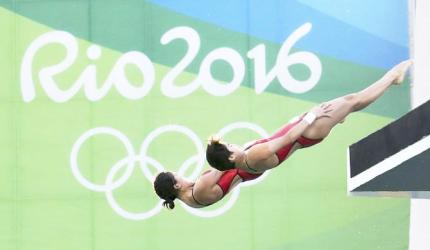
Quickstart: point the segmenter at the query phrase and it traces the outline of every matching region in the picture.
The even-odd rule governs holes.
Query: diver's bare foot
[[[393,84],[398,85],[402,83],[405,77],[406,73],[410,67],[413,63],[413,61],[411,60],[405,60],[398,64],[399,65],[394,66],[392,70],[390,70],[394,75],[395,73],[396,77],[393,81]]]

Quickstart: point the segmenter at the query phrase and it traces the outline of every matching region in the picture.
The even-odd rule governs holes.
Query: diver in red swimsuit
[[[373,102],[379,97],[393,84],[400,84],[403,80],[406,73],[412,63],[411,59],[400,63],[387,72],[383,77],[362,91],[347,95],[327,102],[315,107],[295,121],[287,124],[272,136],[266,139],[258,140],[250,146],[244,149],[237,145],[221,142],[219,138],[213,138],[209,144],[206,151],[206,156],[207,160],[211,166],[221,171],[232,169],[239,169],[253,173],[261,173],[279,165],[293,153],[297,149],[311,146],[316,144],[323,140],[330,132],[333,127],[339,123],[342,123],[350,113],[361,110]]]
[[[163,172],[158,174],[154,182],[154,188],[158,196],[165,200],[163,204],[170,209],[174,209],[174,200],[178,198],[189,206],[197,208],[208,206],[220,200],[231,190],[240,183],[258,178],[263,172],[279,165],[297,149],[312,146],[322,141],[336,124],[343,122],[347,115],[355,111],[361,110],[373,102],[380,96],[393,84],[400,84],[412,62],[408,60],[400,63],[387,72],[383,77],[362,91],[341,97],[316,106],[293,122],[287,124],[269,138],[258,140],[246,148],[222,142],[217,138],[212,138],[207,146],[206,157],[210,165],[216,169],[205,171],[194,183],[171,172]]]
[[[170,209],[174,209],[174,200],[178,198],[191,207],[198,208],[208,206],[222,199],[226,194],[240,183],[258,178],[261,174],[252,174],[239,169],[233,169],[225,171],[219,171],[215,169],[205,171],[194,183],[172,172],[162,172],[158,174],[154,182],[154,189],[159,197],[166,201],[162,204]]]

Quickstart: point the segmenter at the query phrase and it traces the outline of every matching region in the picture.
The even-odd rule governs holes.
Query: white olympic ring
[[[88,130],[79,137],[73,145],[70,156],[70,164],[72,173],[79,183],[90,190],[97,192],[104,192],[107,200],[114,211],[119,215],[127,219],[134,220],[141,220],[149,218],[160,212],[162,208],[162,201],[160,200],[155,207],[145,212],[136,213],[130,212],[121,207],[113,196],[113,191],[125,184],[129,179],[135,169],[135,162],[140,163],[140,168],[145,177],[152,183],[155,177],[148,168],[149,164],[159,172],[167,170],[156,160],[147,155],[148,148],[152,141],[159,136],[167,132],[176,132],[185,135],[193,142],[197,149],[197,153],[186,160],[180,167],[177,174],[181,176],[184,176],[190,166],[195,164],[197,166],[187,179],[193,180],[197,179],[203,168],[205,163],[205,156],[204,147],[198,136],[191,130],[185,126],[171,124],[160,127],[150,132],[143,142],[140,149],[140,153],[136,154],[128,138],[123,134],[115,129],[107,127],[99,127]],[[96,184],[84,177],[80,170],[78,163],[78,155],[81,147],[85,141],[94,136],[104,134],[112,136],[121,141],[127,151],[127,156],[114,164],[108,173],[104,184]],[[231,208],[239,196],[240,188],[235,188],[231,193],[229,199],[220,207],[214,210],[200,209],[191,208],[182,202],[179,202],[184,209],[194,215],[201,217],[214,217],[222,214]],[[262,137],[267,137],[268,135],[266,131],[257,125],[247,122],[238,122],[227,125],[217,133],[222,136],[236,129],[249,129],[257,133]],[[268,170],[262,176],[252,181],[242,183],[237,186],[246,186],[253,185],[261,181],[267,176]],[[121,171],[125,166],[125,170],[120,178],[115,179],[116,174]]]

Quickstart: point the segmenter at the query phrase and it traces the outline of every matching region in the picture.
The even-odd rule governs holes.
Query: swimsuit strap
[[[248,169],[254,172],[258,172],[259,171],[255,169],[250,167],[248,163],[247,162],[247,157],[245,154],[245,164]]]

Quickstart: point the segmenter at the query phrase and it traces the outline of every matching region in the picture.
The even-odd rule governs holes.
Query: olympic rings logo
[[[204,146],[202,142],[194,132],[188,128],[180,125],[169,124],[158,128],[149,133],[140,147],[140,151],[137,155],[129,140],[124,134],[114,128],[106,127],[98,127],[88,130],[79,137],[73,145],[70,156],[70,165],[72,173],[78,182],[89,190],[97,192],[104,192],[108,203],[115,212],[124,218],[131,220],[142,220],[147,219],[159,213],[162,208],[162,201],[158,202],[155,207],[147,211],[137,213],[128,211],[120,206],[112,193],[127,182],[133,173],[137,163],[146,179],[152,183],[156,176],[149,170],[148,166],[152,166],[159,172],[166,171],[165,167],[158,161],[147,154],[149,146],[158,136],[168,132],[174,132],[182,134],[189,138],[196,148],[196,154],[188,158],[180,167],[177,174],[193,181],[197,179],[203,168],[205,163],[205,157]],[[112,166],[107,175],[104,184],[97,184],[92,182],[83,175],[78,164],[78,157],[81,146],[90,138],[102,134],[112,136],[119,140],[126,149],[127,155]],[[232,207],[239,196],[240,188],[235,188],[231,193],[227,202],[220,207],[213,210],[205,210],[192,208],[180,201],[178,202],[185,210],[194,215],[201,217],[213,217],[221,215]],[[268,135],[264,129],[252,123],[246,122],[238,122],[227,125],[216,134],[223,136],[234,130],[241,129],[248,129],[257,133],[262,137],[267,137]],[[242,183],[238,186],[248,186],[253,185],[263,180],[267,176],[268,170],[262,176],[254,180]],[[189,176],[184,175],[191,166],[196,166]],[[119,172],[124,173],[118,178],[114,179]]]

